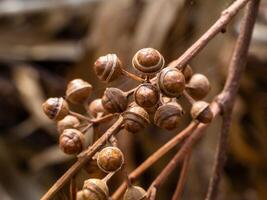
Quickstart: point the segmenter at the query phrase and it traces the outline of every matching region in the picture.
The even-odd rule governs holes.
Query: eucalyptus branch
[[[206,200],[211,200],[216,199],[218,191],[219,184],[223,170],[226,158],[227,145],[233,107],[234,105],[234,101],[237,95],[237,91],[239,87],[241,77],[245,69],[247,58],[248,51],[255,22],[259,5],[259,0],[252,0],[248,3],[245,14],[242,21],[241,30],[237,40],[235,48],[230,62],[228,75],[224,89],[218,97],[218,102],[222,105],[223,113],[223,120],[221,128],[220,136],[217,148],[216,156],[212,174],[209,185],[208,194],[207,192]]]
[[[101,148],[112,135],[115,135],[120,131],[123,120],[124,119],[120,116],[116,122],[92,145],[85,150],[78,156],[78,160],[60,177],[56,182],[46,193],[41,199],[42,200],[47,200],[52,198],[64,185],[65,184],[76,174],[78,170],[80,170],[84,163],[85,163],[92,158],[97,151]]]

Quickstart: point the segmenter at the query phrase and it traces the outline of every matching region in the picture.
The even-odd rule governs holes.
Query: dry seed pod
[[[162,93],[167,96],[172,97],[176,97],[180,95],[183,91],[185,87],[185,78],[183,74],[177,69],[172,67],[166,67],[168,68],[164,68],[158,75],[158,85]]]
[[[77,193],[77,200],[108,200],[109,196],[109,190],[107,185],[106,182],[100,179],[89,179],[84,182],[84,184],[83,189]]]
[[[97,160],[98,167],[105,172],[111,172],[116,171],[120,169],[124,162],[124,158],[123,154],[119,148],[115,147],[107,147],[103,149],[98,153]]]
[[[94,117],[98,117],[96,116],[101,113],[104,114],[106,113],[106,111],[103,106],[102,101],[102,99],[98,98],[100,99],[96,99],[89,104],[88,108],[88,112],[91,113]]]
[[[126,192],[124,193],[123,200],[148,200],[148,198],[146,196],[146,191],[142,188],[138,186],[129,186],[131,187],[127,188]]]
[[[172,102],[164,104],[158,108],[154,116],[154,120],[156,125],[160,127],[168,130],[172,130],[178,127],[180,120],[183,114],[183,110],[180,104],[179,104],[175,102]]]
[[[136,103],[140,106],[145,108],[149,108],[153,107],[158,103],[159,99],[159,93],[158,88],[149,83],[143,83],[138,86],[134,93],[134,99]]]
[[[182,73],[184,74],[185,80],[187,82],[190,80],[193,74],[193,71],[191,67],[189,66],[191,65],[185,65],[187,66],[183,69]]]
[[[191,115],[193,119],[197,120],[202,123],[209,123],[211,122],[213,118],[213,114],[210,108],[209,103],[208,103],[204,101],[196,101],[192,106],[191,111]]]
[[[132,133],[134,133],[138,132],[144,128],[149,124],[149,116],[145,109],[144,109],[141,107],[136,105],[132,107],[131,107],[123,113],[124,124],[124,128],[128,131]]]
[[[123,91],[117,88],[107,88],[104,93],[103,97],[102,98],[102,104],[105,110],[106,110],[110,113],[119,113],[124,111],[125,110],[126,110],[128,102],[127,98]]]
[[[86,100],[90,95],[92,91],[92,85],[87,82],[81,79],[75,79],[71,81],[70,81],[67,86],[66,95],[67,100],[74,104],[81,104],[85,102]]]
[[[42,105],[42,108],[44,112],[49,118],[53,120],[58,121],[62,119],[67,115],[68,115],[69,111],[69,107],[67,103],[62,97],[58,98],[54,97],[56,98],[50,98],[45,101]]]
[[[209,81],[206,76],[205,76],[201,74],[194,74],[187,85],[186,84],[186,89],[189,95],[196,100],[198,100],[202,99],[207,95],[210,90],[210,85]]]
[[[62,151],[67,154],[75,154],[79,153],[84,149],[85,143],[85,138],[84,136],[79,130],[75,129],[65,129],[61,135],[60,134],[59,142],[59,146]]]
[[[103,81],[108,82],[110,82],[118,78],[122,73],[122,64],[116,54],[107,54],[107,55],[99,57],[94,64],[94,69],[98,78]]]
[[[152,48],[146,48],[139,50],[134,56],[132,62],[133,67],[137,70],[143,74],[148,75],[152,75],[156,73],[162,69],[165,63],[163,56],[156,50]]]
[[[77,117],[69,115],[66,116],[66,117],[61,120],[57,122],[57,129],[59,133],[62,133],[65,129],[74,128],[78,127],[80,124],[80,122]]]

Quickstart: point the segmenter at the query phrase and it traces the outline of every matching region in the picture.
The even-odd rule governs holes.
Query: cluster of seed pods
[[[81,79],[75,79],[69,82],[67,86],[65,97],[56,98],[49,98],[43,105],[43,111],[49,118],[57,122],[57,128],[59,135],[59,146],[62,151],[67,154],[78,154],[90,145],[86,133],[88,129],[105,118],[114,116],[117,113],[122,114],[124,127],[128,132],[135,133],[143,129],[153,120],[158,127],[169,130],[173,130],[177,128],[184,113],[183,109],[179,102],[181,96],[186,97],[192,105],[190,112],[193,120],[196,120],[202,123],[208,123],[212,121],[213,116],[208,103],[202,100],[208,93],[210,89],[210,84],[207,78],[201,74],[194,74],[189,65],[180,70],[173,67],[165,66],[165,61],[163,56],[156,50],[152,48],[145,48],[138,51],[133,58],[132,65],[139,75],[132,74],[125,70],[119,58],[114,54],[110,54],[98,58],[94,64],[94,69],[98,78],[102,81],[107,82],[113,81],[124,75],[140,82],[138,86],[132,90],[125,92],[118,88],[112,87],[106,89],[102,97],[93,101],[88,103],[88,100],[92,92],[92,85]],[[106,200],[110,197],[107,182],[114,173],[121,169],[124,162],[124,156],[120,149],[110,143],[97,153],[94,157],[98,168],[108,175],[102,179],[91,178],[85,181],[82,190],[77,193],[77,200]],[[141,187],[135,186],[129,186],[124,195],[124,200],[137,200],[146,199],[146,192]],[[86,109],[86,114],[80,114],[70,110],[69,104],[78,105],[76,104],[84,105]],[[133,101],[128,97],[133,96]]]

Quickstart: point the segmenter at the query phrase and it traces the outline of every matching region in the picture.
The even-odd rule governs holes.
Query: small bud
[[[58,121],[64,118],[69,112],[69,108],[67,103],[62,97],[58,98],[54,97],[56,98],[50,98],[43,103],[42,106],[44,112],[49,118],[53,120]]]
[[[107,88],[104,93],[103,97],[102,98],[102,104],[105,110],[106,110],[110,113],[120,113],[126,110],[128,102],[127,98],[124,93],[124,92],[119,89],[115,88]]]
[[[209,123],[211,122],[213,118],[213,114],[210,108],[209,103],[208,103],[204,101],[196,101],[192,106],[191,111],[191,115],[194,120],[197,120],[202,123]]]
[[[81,152],[84,148],[85,144],[85,138],[84,136],[79,130],[75,129],[65,129],[61,135],[60,134],[59,142],[59,146],[62,151],[67,154],[77,154]]]
[[[104,114],[107,112],[104,108],[102,103],[102,99],[98,98],[100,99],[96,99],[89,104],[88,108],[88,112],[94,116],[94,117],[98,117],[96,116],[101,113]]]
[[[149,83],[144,83],[140,85],[139,85],[135,91],[134,95],[134,99],[136,103],[137,104],[142,107],[145,108],[150,108],[156,106],[159,100],[159,92],[157,88],[153,85]]]
[[[87,82],[81,79],[75,79],[71,81],[70,81],[67,86],[66,95],[67,100],[74,104],[80,104],[84,103],[91,94],[92,90],[92,85]]]
[[[200,100],[204,98],[208,93],[210,90],[210,85],[209,81],[206,76],[205,76],[201,74],[194,74],[187,85],[186,84],[186,89],[189,95],[196,100]]]
[[[146,196],[146,191],[142,188],[138,186],[129,186],[131,187],[127,188],[126,192],[124,194],[123,200],[148,200],[148,198]]]
[[[80,122],[77,117],[69,115],[66,116],[66,117],[61,120],[57,122],[57,129],[60,134],[66,129],[73,128],[75,128],[79,126],[80,124]]]
[[[163,56],[156,50],[152,48],[146,48],[139,50],[134,56],[132,62],[133,67],[137,70],[143,74],[148,75],[152,75],[156,73],[162,69],[165,63]]]

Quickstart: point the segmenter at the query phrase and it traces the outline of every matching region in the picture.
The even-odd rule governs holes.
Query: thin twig
[[[248,51],[255,22],[259,5],[259,0],[251,0],[248,4],[246,10],[242,23],[241,30],[237,40],[230,64],[229,69],[228,75],[224,89],[218,97],[218,102],[222,105],[223,113],[223,121],[218,144],[217,149],[213,171],[210,181],[207,195],[205,200],[213,200],[217,198],[218,188],[226,158],[227,145],[233,107],[234,103],[240,83],[241,77],[245,69],[247,58]]]
[[[204,132],[209,125],[210,124],[204,124],[200,123],[191,135],[185,142],[181,148],[176,154],[173,158],[165,167],[152,183],[149,190],[148,191],[155,187],[155,188],[159,188],[167,179],[171,173],[176,167],[179,162],[184,159],[186,155],[190,152],[194,144],[203,136]],[[216,116],[217,116],[220,111],[220,107],[219,106],[216,102],[213,102],[211,105],[211,109],[215,117]]]
[[[170,66],[179,68],[180,69],[186,66],[190,60],[196,56],[209,42],[212,38],[214,38],[217,34],[221,32],[221,31],[230,21],[238,12],[242,7],[244,7],[249,0],[237,0],[222,12],[220,18],[209,28],[207,32],[200,37],[188,50],[184,52],[182,56],[181,56],[176,60],[172,62],[171,62]]]
[[[129,178],[130,182],[133,182],[141,175],[150,167],[163,156],[175,146],[185,138],[189,136],[194,129],[196,128],[198,123],[196,122],[192,122],[184,129],[168,142],[165,144],[150,156],[139,166],[133,171],[129,174]],[[126,189],[127,187],[127,181],[124,181],[122,185],[116,190],[112,196],[112,199],[115,200],[119,199]]]
[[[182,168],[180,173],[179,180],[178,180],[176,189],[173,195],[172,200],[180,200],[181,198],[184,187],[186,180],[187,175],[189,170],[189,166],[191,154],[191,152],[189,152],[185,159],[184,159]]]
[[[76,195],[77,191],[76,180],[75,176],[73,176],[70,181],[70,200],[76,200]]]
[[[62,188],[64,184],[68,182],[70,178],[74,176],[77,172],[83,165],[85,163],[92,158],[97,151],[102,147],[111,136],[117,134],[121,128],[121,127],[123,120],[122,116],[120,116],[116,122],[97,140],[94,144],[84,151],[78,156],[78,160],[66,171],[64,175],[60,177],[57,181],[46,193],[41,199],[42,200],[46,200],[50,199]]]

